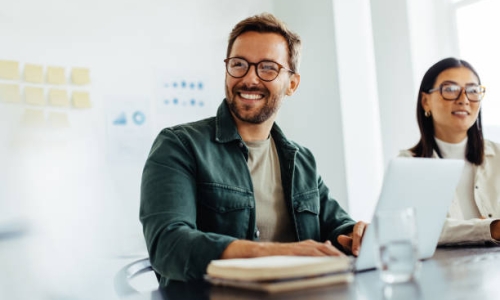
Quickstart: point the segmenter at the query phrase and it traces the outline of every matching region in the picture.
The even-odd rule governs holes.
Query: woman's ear
[[[422,95],[421,100],[421,104],[425,112],[430,111],[431,111],[430,103],[429,94],[422,92],[421,95]]]

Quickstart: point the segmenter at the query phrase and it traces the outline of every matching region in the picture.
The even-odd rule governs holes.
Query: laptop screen
[[[416,211],[419,259],[429,258],[434,254],[449,207],[454,197],[456,187],[462,174],[464,160],[424,158],[403,158],[399,157],[391,160],[385,173],[382,189],[376,206],[375,211],[395,210],[410,207],[415,207]],[[355,263],[356,270],[376,268],[376,247],[373,227],[369,225],[363,238],[360,253]]]

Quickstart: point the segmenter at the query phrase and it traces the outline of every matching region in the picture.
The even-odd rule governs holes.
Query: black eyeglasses
[[[268,82],[272,81],[277,78],[281,70],[284,69],[289,72],[296,73],[291,70],[276,62],[268,60],[263,60],[256,63],[252,63],[242,58],[236,57],[231,57],[224,60],[226,67],[227,73],[231,76],[235,78],[242,78],[249,72],[250,66],[254,65],[255,67],[257,76],[262,80]]]
[[[474,102],[478,102],[482,100],[484,96],[485,92],[485,87],[480,85],[474,84],[468,84],[464,87],[454,83],[442,83],[441,85],[428,91],[428,94],[439,90],[441,95],[444,100],[454,101],[458,99],[464,90],[467,97],[469,101]]]

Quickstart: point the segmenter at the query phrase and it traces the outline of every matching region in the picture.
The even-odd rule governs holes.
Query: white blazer
[[[474,200],[481,215],[481,219],[476,218],[465,220],[459,204],[459,194],[455,193],[455,197],[452,203],[439,240],[439,245],[452,244],[481,244],[487,242],[492,242],[500,245],[500,241],[492,239],[490,229],[491,222],[500,218],[500,144],[485,139],[485,155],[483,163],[479,166],[473,165],[475,171],[474,180]],[[400,157],[413,157],[412,152],[408,150],[402,150],[399,154]],[[434,150],[433,157],[438,158],[437,154]]]

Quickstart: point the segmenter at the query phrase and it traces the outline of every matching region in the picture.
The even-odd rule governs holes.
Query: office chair
[[[119,298],[124,298],[133,295],[137,294],[141,294],[131,283],[132,279],[144,273],[149,272],[154,272],[157,280],[159,281],[160,275],[155,272],[150,263],[149,258],[143,258],[132,262],[123,267],[119,270],[115,276],[114,281],[114,285],[115,291]]]
[[[158,288],[155,290],[147,292],[142,292],[136,289],[130,282],[136,277],[147,272],[154,272],[154,271],[148,258],[142,258],[126,265],[119,270],[115,276],[114,281],[115,292],[120,299],[126,298],[131,300],[136,299],[162,300],[169,299],[198,300],[210,300],[210,284],[203,280],[193,281],[188,283],[177,281],[170,281],[168,284],[168,289],[162,289]],[[159,274],[155,272],[156,278],[159,282],[160,276]]]

